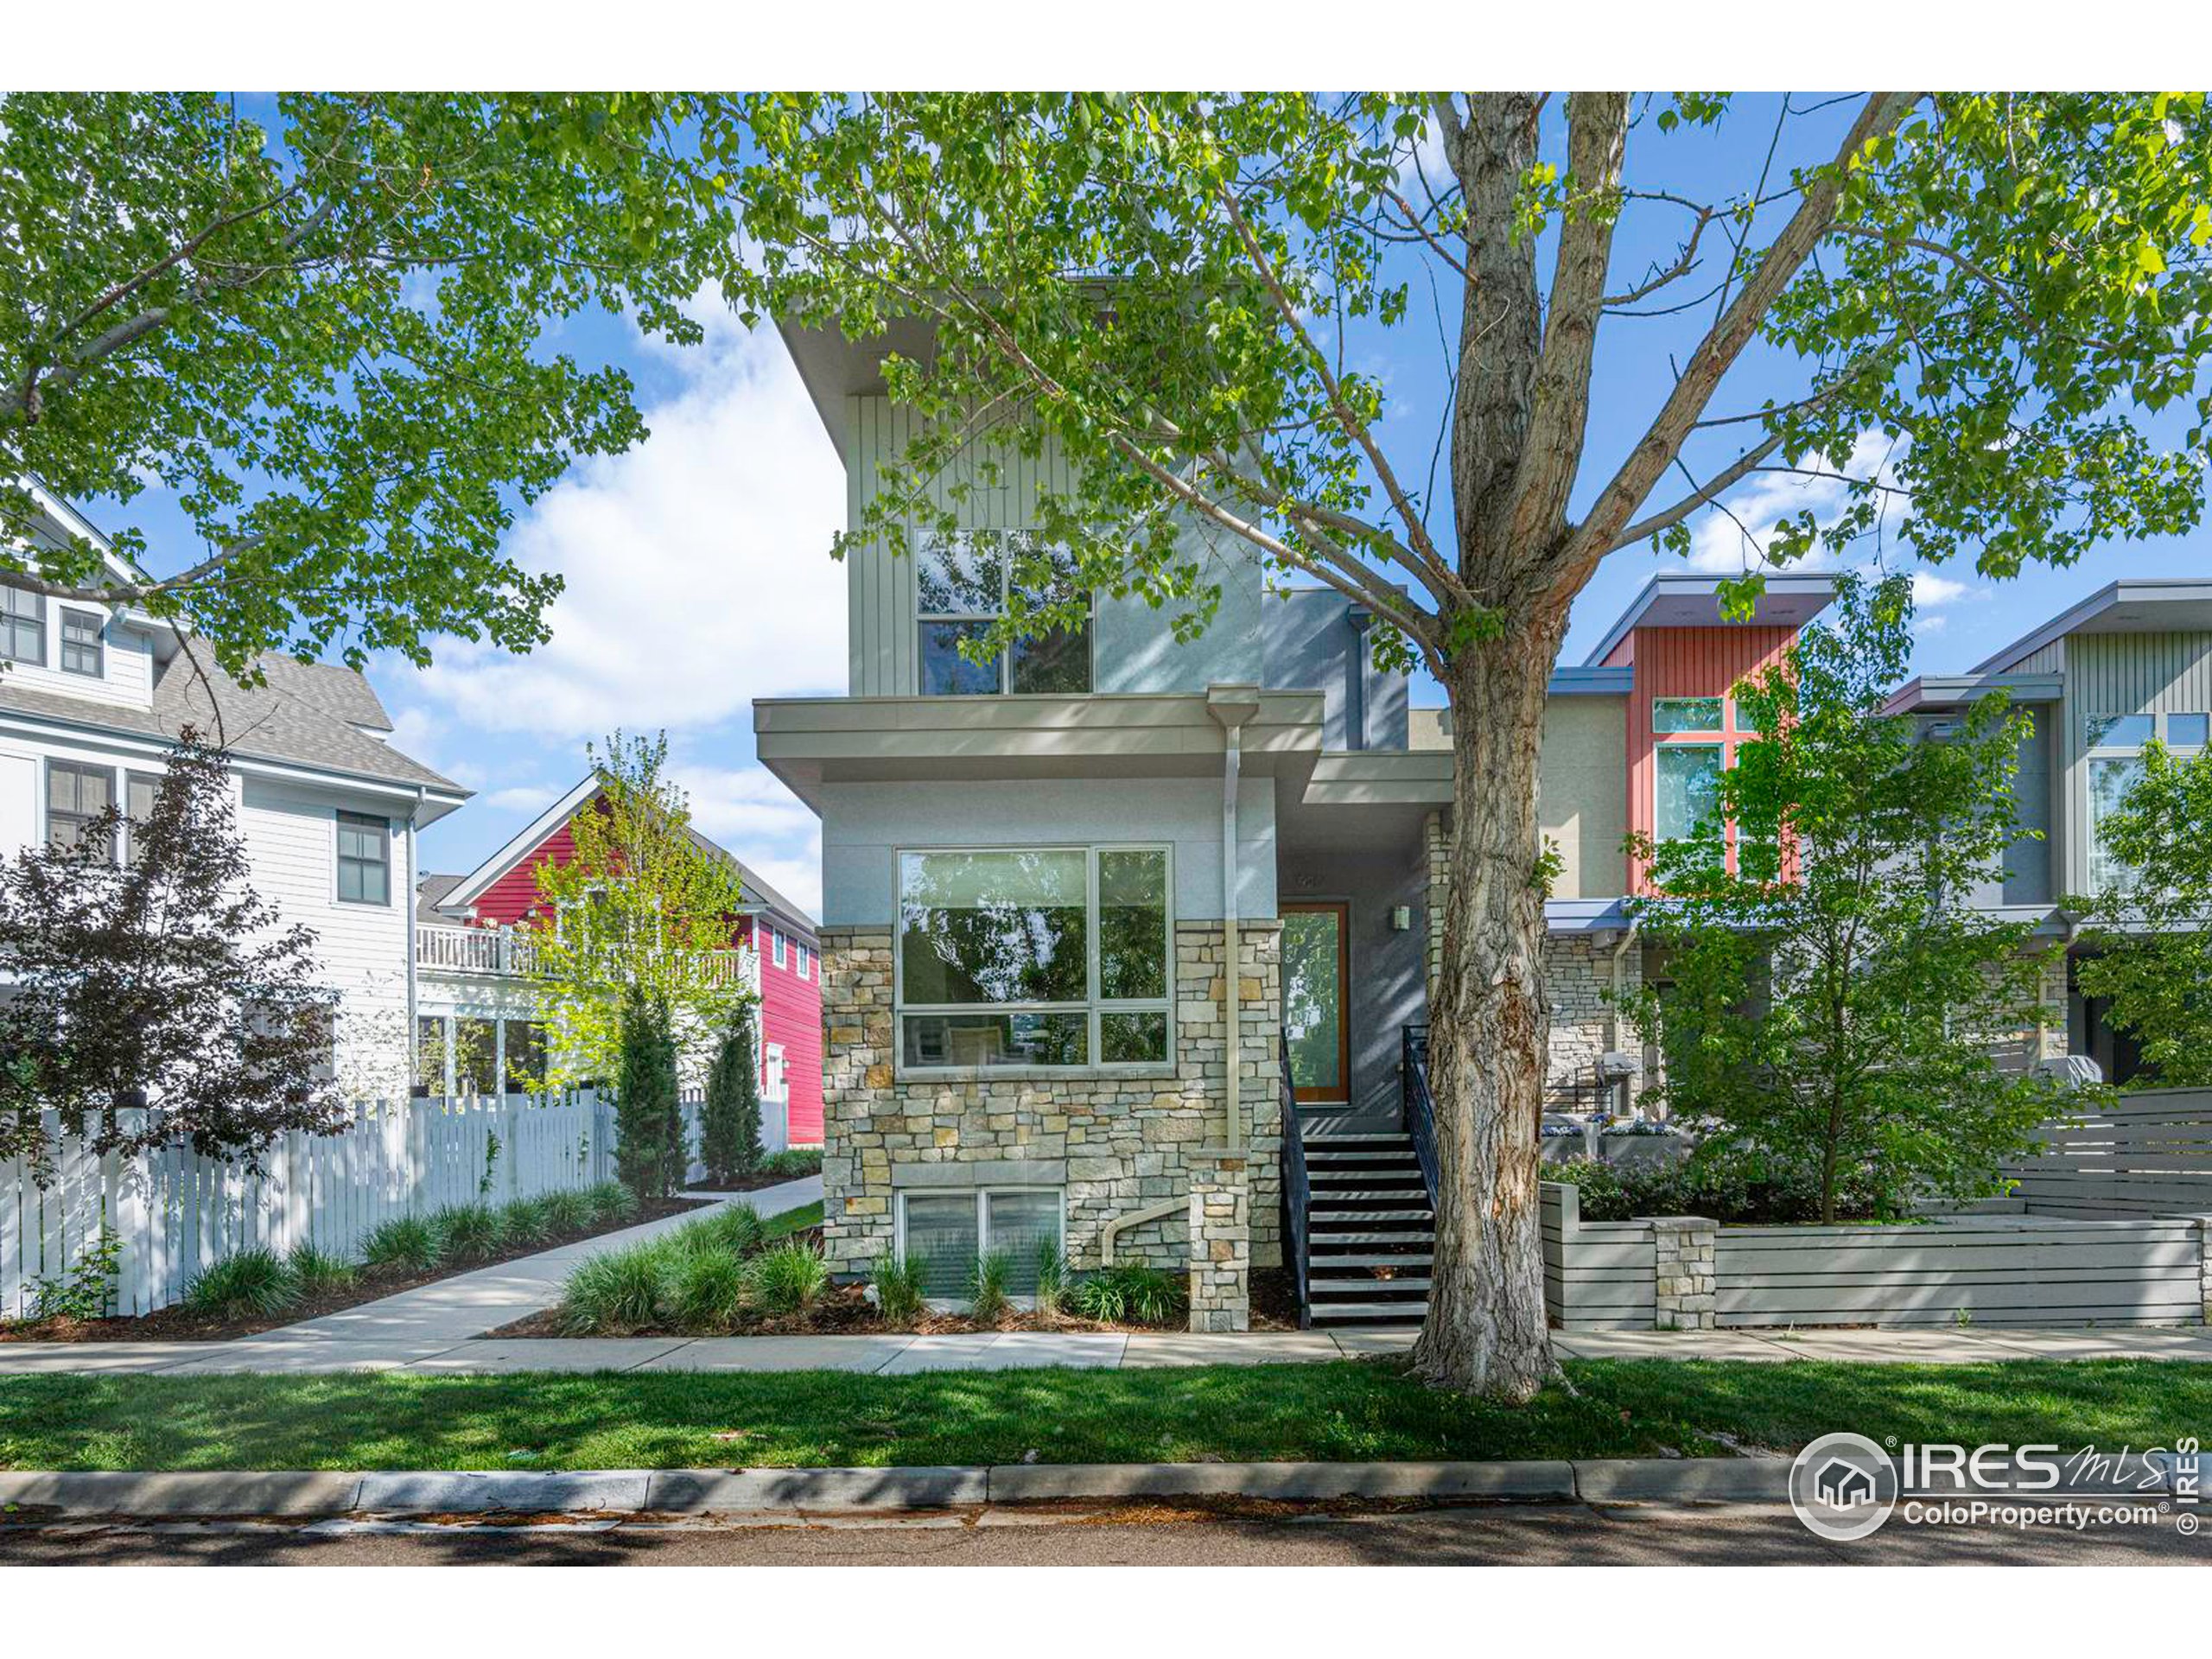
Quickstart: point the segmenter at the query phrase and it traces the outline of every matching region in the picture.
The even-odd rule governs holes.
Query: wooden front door
[[[1282,906],[1282,988],[1288,1064],[1295,1099],[1300,1103],[1350,1103],[1348,906],[1342,902],[1290,903]]]

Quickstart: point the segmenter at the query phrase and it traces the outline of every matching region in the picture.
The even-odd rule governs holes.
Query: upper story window
[[[2156,737],[2176,750],[2202,749],[2212,735],[2212,715],[2202,712],[2170,712],[2163,714],[2090,715],[2085,720],[2084,738],[2087,749],[2088,868],[2092,887],[2126,886],[2130,876],[2126,867],[2104,847],[2104,826],[2143,776],[2142,749]]]
[[[1654,838],[1661,842],[1692,840],[1700,834],[1726,834],[1718,817],[1719,780],[1732,757],[1732,747],[1745,735],[1730,727],[1731,701],[1724,697],[1655,698],[1652,718],[1655,743]]]
[[[43,665],[45,662],[46,607],[43,596],[15,587],[0,586],[0,659]]]
[[[341,810],[337,815],[337,898],[342,902],[383,906],[390,904],[390,825],[385,817]]]
[[[50,844],[59,848],[75,848],[86,837],[92,822],[115,804],[116,773],[110,768],[50,760],[48,765],[48,833]]]
[[[129,771],[125,775],[125,812],[126,859],[134,868],[141,861],[142,849],[137,827],[151,818],[161,780],[158,775]]]
[[[1072,590],[1072,565],[1046,550],[1027,532],[976,531],[931,538],[917,554],[918,690],[925,696],[964,696],[1014,693],[1078,694],[1092,689],[1091,641],[1088,620],[1078,629],[1058,629],[1020,640],[981,664],[972,661],[959,651],[963,641],[981,637],[1007,611],[1011,597],[1019,593],[1030,606],[1054,602]]]
[[[786,966],[786,938],[779,930],[771,929],[773,964],[779,969]]]
[[[60,665],[64,671],[98,678],[104,674],[103,619],[99,613],[64,608],[61,613]]]
[[[906,1069],[1164,1065],[1168,1060],[1172,930],[1168,851],[1163,847],[906,852],[899,855],[899,949],[896,964],[900,1065]]]

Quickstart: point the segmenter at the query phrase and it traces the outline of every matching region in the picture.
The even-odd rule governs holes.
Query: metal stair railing
[[[1422,1174],[1433,1214],[1441,1213],[1438,1202],[1440,1182],[1433,1119],[1433,1106],[1428,1080],[1429,1027],[1425,1024],[1404,1026],[1402,1037],[1402,1088],[1406,1123]]]
[[[1283,1234],[1288,1250],[1288,1262],[1294,1280],[1300,1328],[1309,1328],[1312,1323],[1309,1219],[1311,1188],[1304,1148],[1302,1130],[1289,1065],[1290,1046],[1287,1029],[1281,1034],[1281,1090],[1282,1117],[1282,1173]]]

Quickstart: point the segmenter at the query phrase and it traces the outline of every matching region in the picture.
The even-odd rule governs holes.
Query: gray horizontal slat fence
[[[2149,1090],[2119,1096],[2111,1103],[2038,1131],[2043,1154],[2006,1166],[2005,1175],[2017,1183],[2015,1192],[2034,1213],[2066,1217],[2151,1217],[2212,1213],[2212,1090]]]
[[[1540,1189],[1547,1302],[1552,1323],[1562,1329],[1651,1328],[1656,1316],[1656,1243],[1649,1226],[1642,1222],[1591,1223],[1580,1219],[1579,1191],[1572,1183],[1544,1182]]]
[[[135,1157],[92,1157],[83,1135],[61,1134],[60,1118],[49,1112],[46,1125],[58,1148],[53,1178],[41,1188],[21,1160],[0,1160],[0,1317],[27,1317],[36,1302],[41,1280],[60,1280],[97,1245],[103,1224],[117,1236],[115,1311],[139,1314],[175,1304],[201,1270],[236,1251],[256,1247],[286,1252],[304,1243],[352,1260],[370,1231],[389,1218],[482,1199],[497,1203],[590,1184],[613,1177],[614,1106],[593,1090],[569,1094],[421,1099],[356,1104],[344,1132],[321,1137],[290,1132],[267,1148],[257,1173],[170,1143]],[[699,1102],[696,1092],[683,1098],[688,1143],[696,1151]]]
[[[2202,1318],[2202,1237],[2196,1223],[2188,1219],[2091,1221],[2029,1216],[1996,1220],[1977,1217],[1916,1225],[1722,1228],[1716,1236],[1715,1321],[1724,1326],[1847,1324],[1949,1324],[1963,1316],[1978,1325],[2191,1322]]]

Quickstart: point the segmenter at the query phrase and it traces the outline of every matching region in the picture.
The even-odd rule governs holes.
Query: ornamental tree
[[[0,868],[0,965],[13,984],[1,1007],[0,1159],[21,1155],[41,1174],[50,1171],[54,1149],[41,1124],[43,1109],[57,1110],[64,1125],[86,1124],[91,1152],[131,1154],[183,1139],[200,1154],[254,1165],[267,1146],[289,1132],[335,1133],[346,1125],[330,1071],[335,993],[320,986],[313,931],[302,925],[280,929],[278,911],[249,886],[250,861],[235,821],[226,758],[186,729],[142,815],[127,819],[115,804],[79,826],[74,840],[28,848]]]
[[[567,861],[540,863],[536,878],[543,911],[529,925],[528,972],[552,1033],[552,1074],[560,1083],[613,1077],[624,1063],[625,1002],[641,995],[659,1013],[680,1052],[692,1052],[715,1039],[751,999],[731,943],[744,893],[734,861],[691,828],[688,798],[666,774],[667,737],[627,737],[617,731],[604,749],[587,748],[601,791],[572,821],[573,854]]]
[[[1931,560],[1959,559],[1991,575],[2077,557],[2101,539],[2186,529],[2201,513],[2212,128],[2202,96],[1892,94],[1768,101],[1741,184],[1711,189],[1711,127],[1736,118],[1726,98],[1608,92],[1321,96],[1210,94],[763,95],[708,109],[701,162],[730,174],[754,257],[724,280],[747,311],[867,337],[904,318],[934,329],[927,359],[889,362],[886,384],[922,428],[854,531],[898,552],[938,532],[994,468],[963,461],[993,443],[1065,455],[1074,481],[1039,500],[1033,529],[1076,572],[1058,599],[1017,600],[982,651],[1081,619],[1084,588],[1146,594],[1198,630],[1219,597],[1202,543],[1232,543],[1371,609],[1379,655],[1433,672],[1452,705],[1456,776],[1441,976],[1430,1012],[1441,1190],[1433,1294],[1414,1362],[1433,1382],[1524,1398],[1552,1374],[1540,1262],[1535,1134],[1548,1042],[1535,772],[1547,679],[1575,598],[1607,553],[1643,543],[1686,550],[1694,521],[1754,473],[1821,477],[1845,499],[1834,519],[1786,523],[1766,543],[1777,560],[1844,548],[1879,524]],[[1671,328],[1670,373],[1600,374],[1599,338]],[[1615,253],[1623,226],[1673,222],[1680,232],[1649,264]],[[2167,442],[2133,417],[2179,403],[2199,423]],[[1639,412],[1627,442],[1589,442],[1590,412]],[[1427,351],[1434,397],[1402,366]],[[1017,588],[1052,591],[1043,569],[1017,571]]]
[[[2159,1086],[2198,1087],[2212,1084],[2212,749],[2182,759],[2155,741],[2144,749],[2140,774],[2113,811],[2100,817],[2096,834],[2124,874],[2096,893],[2067,900],[2089,924],[2082,940],[2095,953],[2082,957],[2076,969],[2078,987],[2087,996],[2110,998],[2109,1021],[2134,1037]]]
[[[197,630],[234,675],[265,648],[361,660],[387,648],[423,664],[441,632],[524,651],[547,637],[542,614],[560,579],[524,572],[499,550],[515,508],[551,486],[575,455],[618,452],[645,435],[626,375],[550,348],[553,327],[589,308],[631,315],[648,334],[691,342],[700,327],[682,311],[734,227],[711,183],[675,161],[685,100],[642,95],[283,94],[251,118],[232,99],[206,94],[31,92],[0,98],[0,234],[10,276],[0,293],[0,567],[16,584],[80,600],[130,603]],[[118,582],[81,539],[28,564],[18,552],[34,510],[27,476],[69,498],[130,501],[154,480],[173,492],[200,543],[181,567]],[[112,540],[128,559],[149,551],[142,531],[125,524]]]
[[[1844,578],[1835,621],[1807,629],[1782,663],[1734,690],[1743,721],[1761,732],[1719,779],[1712,815],[1688,841],[1637,840],[1656,891],[1629,906],[1648,942],[1666,952],[1666,981],[1626,1000],[1630,1020],[1665,1058],[1665,1096],[1675,1111],[1718,1122],[1708,1146],[1816,1184],[1821,1222],[1835,1222],[1840,1189],[1868,1193],[1885,1217],[1929,1195],[1966,1200],[2001,1191],[2000,1161],[2032,1151],[2034,1129],[2058,1109],[2050,1081],[1999,1060],[2043,1021],[2039,986],[2059,944],[2037,946],[2033,923],[1999,921],[1964,901],[1974,885],[2000,879],[2006,849],[2036,834],[2018,826],[2012,785],[2027,722],[2000,694],[1981,697],[1941,734],[1883,707],[1910,662],[1910,582],[1897,576],[1873,588]]]

